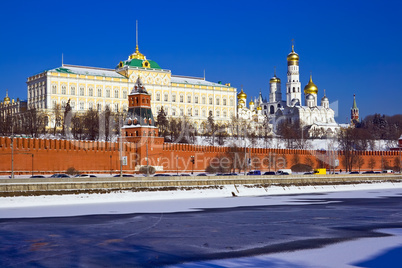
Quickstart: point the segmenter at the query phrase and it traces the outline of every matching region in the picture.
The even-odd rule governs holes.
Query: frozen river
[[[0,208],[0,267],[156,267],[161,266],[184,267],[316,267],[343,267],[347,265],[358,267],[381,267],[373,264],[384,261],[401,264],[402,255],[382,256],[393,251],[401,252],[402,242],[399,231],[402,226],[402,188],[331,193],[246,197],[239,197],[145,201],[141,203],[133,202],[78,205],[63,205],[44,207]],[[40,215],[39,211],[51,210],[51,215]],[[348,254],[352,256],[345,260],[336,254]],[[140,206],[147,207],[149,213],[141,212]],[[79,210],[96,212],[90,215]],[[22,215],[24,209],[29,218]],[[136,207],[131,213],[129,207]],[[64,210],[68,216],[61,216]],[[75,209],[77,216],[73,216]]]

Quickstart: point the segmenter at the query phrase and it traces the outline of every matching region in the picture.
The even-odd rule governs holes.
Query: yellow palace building
[[[115,69],[110,69],[61,64],[62,66],[36,74],[27,79],[28,107],[46,111],[49,116],[49,125],[53,124],[52,110],[59,103],[63,108],[69,100],[72,111],[77,112],[93,109],[101,111],[107,106],[114,112],[122,112],[127,111],[128,103],[128,96],[139,76],[142,80],[147,90],[152,95],[152,111],[155,118],[162,106],[168,116],[175,117],[189,116],[197,126],[206,120],[211,110],[216,122],[228,123],[231,117],[235,115],[237,106],[236,89],[227,84],[210,82],[202,78],[173,75],[170,70],[162,69],[155,61],[149,60],[140,52],[137,45],[134,53],[129,56],[127,60],[120,61]]]

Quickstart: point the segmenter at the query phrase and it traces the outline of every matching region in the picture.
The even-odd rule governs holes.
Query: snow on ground
[[[366,238],[334,244],[321,248],[279,253],[274,254],[248,257],[197,262],[168,266],[169,268],[178,267],[184,268],[187,267],[230,267],[234,268],[239,267],[304,267],[318,267],[322,268],[331,267],[355,267],[360,263],[371,258],[375,258],[388,251],[402,246],[402,229],[384,229],[376,231],[389,234],[393,236],[377,238]],[[400,264],[400,259],[392,261],[390,263],[399,262]]]
[[[274,186],[266,188],[257,188],[250,185],[223,186],[219,189],[213,189],[209,188],[201,189],[169,191],[137,192],[122,191],[117,193],[37,196],[0,197],[0,218],[37,217],[54,217],[103,214],[146,213],[164,213],[184,211],[189,211],[206,208],[222,208],[242,206],[253,206],[294,204],[311,204],[311,199],[320,200],[318,193],[328,193],[325,197],[372,198],[383,196],[386,191],[377,192],[372,190],[387,189],[391,190],[386,194],[391,196],[399,194],[394,189],[402,189],[402,183],[395,183],[385,182],[381,183],[346,185],[310,186],[300,187],[296,186],[284,187]],[[301,196],[297,194],[312,194]],[[306,202],[299,202],[304,198]],[[238,197],[233,197],[233,193]]]

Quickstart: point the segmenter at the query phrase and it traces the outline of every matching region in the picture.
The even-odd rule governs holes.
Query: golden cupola
[[[129,60],[134,59],[146,60],[145,54],[144,56],[141,52],[140,54],[139,50],[138,45],[136,45],[136,48],[134,53],[129,56]]]
[[[317,96],[318,90],[317,86],[313,83],[311,74],[310,76],[310,79],[308,84],[306,85],[304,89],[304,93],[307,95],[308,94],[316,94]]]
[[[241,91],[237,96],[238,99],[247,99],[247,95],[243,92],[243,89],[241,89]]]
[[[280,83],[281,81],[278,77],[277,78],[275,74],[274,77],[273,76],[270,80],[270,83]]]
[[[263,107],[259,106],[256,108],[258,111],[262,110],[262,108]]]
[[[250,107],[252,105],[255,105],[255,103],[251,100],[249,103]]]
[[[6,97],[4,99],[4,103],[6,104],[10,103],[10,99],[8,95],[8,88],[6,91]]]
[[[292,52],[288,54],[287,59],[288,65],[298,65],[299,60],[299,56],[294,50],[294,45],[292,45]]]

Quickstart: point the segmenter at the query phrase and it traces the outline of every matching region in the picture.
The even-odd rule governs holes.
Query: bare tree
[[[376,162],[374,158],[375,157],[371,157],[368,162],[368,166],[371,170],[372,172],[375,166]]]
[[[61,105],[58,103],[56,103],[52,110],[53,116],[53,135],[56,135],[57,129],[58,128],[62,126],[62,114],[63,114]],[[63,132],[64,130],[64,124],[63,126]]]

